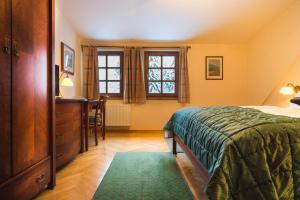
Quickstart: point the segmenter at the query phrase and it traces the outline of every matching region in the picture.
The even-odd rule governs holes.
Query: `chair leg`
[[[94,128],[95,140],[95,144],[98,145],[98,139],[97,128],[97,124],[95,124]]]
[[[105,139],[105,132],[106,134],[105,126],[102,126],[102,137],[104,141]]]

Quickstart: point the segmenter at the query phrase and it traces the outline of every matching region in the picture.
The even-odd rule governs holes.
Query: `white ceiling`
[[[209,42],[218,43],[232,43],[245,42],[254,34],[275,17],[283,12],[295,0],[56,0],[59,9],[84,39],[99,40],[118,40],[167,41]]]

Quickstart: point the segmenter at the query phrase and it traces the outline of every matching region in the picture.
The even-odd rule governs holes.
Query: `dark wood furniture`
[[[85,151],[88,151],[88,142],[89,144],[88,140],[89,126],[90,122],[89,124],[89,113],[93,106],[97,105],[98,101],[99,100],[93,99],[89,99],[84,102],[84,121],[85,143]]]
[[[84,124],[85,134],[85,150],[88,151],[88,135],[90,126],[89,113],[93,108],[94,107],[98,105],[99,100],[94,99],[90,99],[86,101],[85,100],[84,109],[85,117],[84,115],[85,120]],[[102,133],[103,139],[105,139],[106,129],[105,130],[106,125],[105,124],[106,114],[105,112],[106,102],[109,96],[107,95],[102,95],[101,94],[100,99],[104,100],[104,102],[102,111],[103,116],[102,121],[103,119],[103,123],[102,128],[103,126]],[[97,137],[96,135],[95,137]]]
[[[83,119],[84,105],[85,99],[56,99],[56,127],[55,131],[56,139],[56,168],[58,169],[60,168],[72,160],[80,153],[84,151],[84,134],[83,125],[84,117]]]
[[[101,96],[98,101],[96,105],[93,107],[92,108],[95,112],[90,115],[89,116],[89,128],[93,131],[95,139],[95,144],[98,145],[98,127],[101,129],[102,137],[103,140],[105,140],[106,129],[105,128],[105,111],[106,103],[108,96]]]
[[[190,149],[185,145],[181,138],[174,133],[172,133],[173,135],[173,149],[172,151],[175,156],[177,153],[177,145],[175,144],[178,144],[186,155],[191,161],[193,164],[199,171],[200,172],[205,183],[206,184],[208,183],[209,179],[210,178],[208,173],[206,169],[201,163],[194,155]]]
[[[295,97],[295,98],[290,100],[291,103],[298,105],[300,105],[300,97]]]
[[[0,199],[31,199],[46,188],[51,188],[55,186],[54,156],[53,117],[53,103],[54,91],[52,86],[53,46],[53,34],[54,30],[53,21],[53,12],[54,4],[52,0],[0,0],[0,7],[0,92],[1,99],[0,104],[0,174]]]

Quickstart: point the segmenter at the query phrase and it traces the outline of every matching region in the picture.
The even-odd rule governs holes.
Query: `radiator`
[[[130,105],[122,104],[107,104],[106,107],[106,126],[111,127],[129,127],[130,125],[131,120],[130,119]]]

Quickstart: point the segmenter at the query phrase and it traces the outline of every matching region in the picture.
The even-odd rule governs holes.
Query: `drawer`
[[[56,128],[56,145],[60,145],[68,143],[72,141],[79,140],[80,142],[81,138],[81,126],[80,126],[76,128],[69,128],[71,127],[67,126],[68,125],[64,126],[63,125]]]
[[[80,119],[74,119],[73,124],[73,130],[77,130],[81,128],[82,124]]]
[[[72,141],[68,143],[61,145],[57,145],[56,148],[56,168],[58,169],[62,167],[66,164],[72,160],[79,154],[81,146],[80,141],[81,140],[75,140],[77,141]]]
[[[76,120],[81,120],[81,112],[73,112],[73,119]]]
[[[11,181],[0,189],[0,195],[1,199],[9,199],[13,200],[24,199],[31,199],[34,197],[46,188],[47,188],[50,181],[50,158],[48,158],[43,161],[32,168],[23,174],[18,176],[17,177],[14,181]]]
[[[77,104],[73,106],[73,113],[78,113],[80,116],[81,112],[81,104]]]
[[[78,105],[80,106],[80,104],[74,103],[64,103],[62,104],[56,104],[56,112],[67,113],[72,113],[74,109],[74,106],[75,108],[77,104]]]
[[[78,106],[75,106],[73,110],[71,110],[71,111],[67,109],[67,111],[61,110],[56,109],[56,124],[70,123],[74,121],[75,120],[80,120],[81,122],[81,108],[79,104],[79,110],[75,108],[78,108]]]
[[[60,113],[56,112],[56,125],[65,124],[72,124],[74,119],[73,118],[73,113]]]
[[[73,118],[69,119],[66,117],[67,118],[56,119],[56,121],[55,125],[56,129],[62,129],[60,128],[68,127],[68,129],[72,129],[73,126],[73,129],[78,129],[80,128],[82,124],[81,123],[81,119],[75,119]]]

